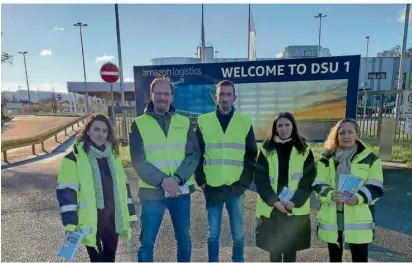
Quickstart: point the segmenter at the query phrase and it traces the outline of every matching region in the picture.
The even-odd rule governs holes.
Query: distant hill
[[[17,102],[21,100],[24,101],[28,101],[28,95],[27,90],[22,90],[18,91],[2,91],[2,95],[4,93],[9,101],[13,100],[13,96],[15,97],[14,98]],[[37,103],[42,99],[50,99],[54,93],[50,91],[30,91],[30,98],[32,103]],[[55,95],[59,94],[63,97],[61,101],[70,101],[72,100],[72,96],[67,93],[60,92],[56,92]]]

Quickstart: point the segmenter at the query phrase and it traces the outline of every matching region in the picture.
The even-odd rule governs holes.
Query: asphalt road
[[[18,167],[2,170],[1,180],[2,188],[2,220],[1,253],[2,261],[60,261],[56,254],[64,235],[55,194],[55,183],[58,165],[65,152],[44,160]],[[412,170],[401,170],[385,169],[385,184],[386,194],[379,202],[376,209],[377,221],[376,240],[370,247],[370,261],[412,261]],[[191,232],[193,249],[192,256],[192,261],[207,261],[207,222],[204,205],[203,196],[199,190],[192,195],[192,207]],[[245,234],[245,260],[250,261],[268,261],[268,254],[255,247],[254,235],[255,225],[255,206],[256,194],[248,191],[245,204],[244,230]],[[166,214],[158,236],[155,254],[155,261],[176,261],[174,235],[170,217]],[[312,248],[298,253],[298,261],[328,261],[327,252],[324,244],[318,241],[313,231]],[[231,241],[227,213],[224,213],[221,241],[221,261],[231,261]],[[134,237],[129,248],[122,243],[118,246],[117,261],[136,261],[136,253],[138,245],[137,232]],[[83,247],[75,261],[88,261],[88,255]],[[132,170],[127,169],[132,184],[136,186],[136,177]],[[316,208],[317,204],[313,202],[312,222],[314,230]],[[345,251],[345,258],[350,261],[350,251]],[[133,187],[133,192],[136,202],[137,188]],[[139,206],[137,202],[136,206],[139,214]]]

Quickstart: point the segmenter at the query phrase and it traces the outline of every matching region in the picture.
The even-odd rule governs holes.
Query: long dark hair
[[[275,117],[273,122],[272,129],[271,133],[269,134],[268,135],[264,142],[263,147],[270,153],[275,149],[274,138],[274,137],[278,135],[276,127],[277,123],[280,118],[285,118],[289,120],[292,124],[292,129],[291,138],[294,146],[300,154],[304,154],[305,150],[306,152],[307,145],[304,138],[300,136],[295,119],[292,113],[288,112],[279,112]]]
[[[86,126],[81,130],[77,136],[78,141],[83,141],[84,143],[83,148],[85,152],[89,151],[90,147],[93,143],[87,133],[91,127],[94,121],[101,121],[105,123],[107,125],[108,131],[107,141],[112,144],[113,153],[116,155],[120,154],[119,153],[119,145],[117,139],[116,139],[114,130],[109,120],[106,116],[99,114],[96,115],[91,117],[88,122]]]

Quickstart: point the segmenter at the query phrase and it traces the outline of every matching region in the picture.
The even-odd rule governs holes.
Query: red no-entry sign
[[[119,70],[119,69],[115,64],[108,62],[102,66],[100,70],[100,74],[103,80],[108,83],[112,83],[116,82],[119,78],[120,73]]]

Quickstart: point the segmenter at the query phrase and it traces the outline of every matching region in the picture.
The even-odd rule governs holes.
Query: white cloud
[[[52,50],[50,49],[44,49],[40,54],[40,56],[51,56],[52,54]]]
[[[397,20],[400,22],[404,22],[405,20],[405,18],[406,8],[402,8],[401,12],[400,10],[397,17]],[[412,22],[411,12],[409,10],[409,22]]]
[[[98,55],[96,58],[96,63],[107,62],[111,61],[116,57],[112,56],[104,55],[99,57]]]
[[[56,26],[52,29],[55,31],[62,31],[65,29],[58,26]]]
[[[123,81],[128,82],[134,82],[134,79],[130,78],[127,78]]]

